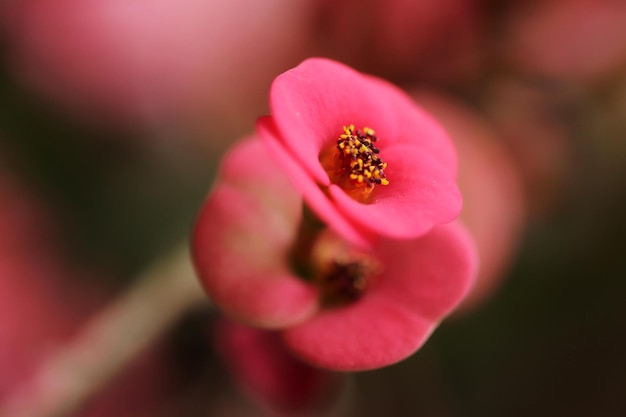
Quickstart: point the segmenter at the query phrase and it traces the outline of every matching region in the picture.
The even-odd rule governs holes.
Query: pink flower
[[[321,42],[324,52],[360,69],[393,79],[402,80],[426,79],[441,82],[465,82],[478,76],[485,57],[483,16],[485,7],[481,2],[462,0],[435,1],[429,0],[317,0],[319,16],[317,28],[317,37]]]
[[[546,0],[539,2],[519,2],[511,9],[504,36],[506,48],[503,52],[509,61],[524,71],[536,76],[552,77],[581,82],[597,82],[622,71],[626,60],[626,24],[626,2],[611,0]]]
[[[460,302],[472,283],[476,264],[474,249],[467,234],[459,224],[438,225],[418,238],[399,240],[382,237],[368,249],[356,247],[329,229],[322,231],[313,245],[305,268],[293,261],[298,259],[297,243],[302,239],[302,224],[308,223],[302,211],[303,198],[290,181],[289,175],[299,170],[284,171],[257,137],[252,137],[235,147],[225,159],[215,188],[201,211],[194,233],[192,248],[195,265],[205,289],[212,300],[224,313],[249,325],[279,330],[287,346],[303,359],[316,366],[339,370],[365,370],[392,364],[412,354],[423,344],[439,322]],[[448,164],[452,164],[452,154],[444,153]],[[410,145],[398,144],[398,148],[413,150]],[[446,165],[442,158],[431,165]]]
[[[213,132],[219,127],[241,130],[242,118],[248,115],[248,123],[265,108],[267,87],[276,73],[302,59],[310,7],[308,1],[268,0],[261,2],[253,0],[24,0],[3,3],[5,16],[0,16],[6,36],[7,61],[13,74],[27,87],[65,109],[101,126],[113,125],[167,128],[173,123],[206,123],[208,117]]]
[[[493,84],[491,93],[487,99],[485,109],[507,147],[511,150],[511,155],[521,174],[526,200],[527,216],[536,219],[545,219],[551,216],[566,196],[569,184],[577,168],[577,155],[571,122],[553,110],[564,104],[563,97],[555,97],[554,93],[537,86],[511,79],[497,81]]]
[[[259,133],[273,155],[303,193],[305,201],[319,217],[343,237],[362,247],[370,245],[377,234],[392,238],[413,238],[424,234],[435,225],[452,221],[461,212],[461,198],[455,182],[456,158],[454,148],[445,133],[431,117],[416,106],[412,100],[397,88],[382,80],[361,74],[341,64],[325,59],[310,59],[276,78],[271,88],[270,101],[272,116],[261,118],[258,123]]]
[[[336,399],[341,390],[343,379],[341,374],[313,367],[297,359],[284,345],[278,333],[249,327],[230,320],[221,320],[216,327],[217,344],[222,357],[236,382],[247,395],[260,406],[280,415],[301,415],[311,413],[332,405],[332,399]]]

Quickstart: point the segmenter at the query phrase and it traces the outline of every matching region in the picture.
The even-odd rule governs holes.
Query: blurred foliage
[[[151,260],[178,243],[187,239],[197,210],[211,182],[217,155],[194,153],[185,147],[183,139],[177,137],[155,142],[153,138],[146,138],[147,132],[135,132],[100,129],[85,125],[58,113],[55,109],[22,90],[3,72],[0,78],[0,126],[3,152],[10,154],[10,165],[50,204],[65,234],[59,243],[67,245],[77,261],[92,263],[116,273],[110,276],[130,277]]]

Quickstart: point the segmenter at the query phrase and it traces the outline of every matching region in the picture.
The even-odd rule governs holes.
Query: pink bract
[[[398,88],[380,79],[362,74],[350,68],[327,59],[313,58],[305,61],[297,67],[277,77],[272,86],[270,96],[271,116],[260,119],[257,125],[259,133],[271,152],[303,193],[305,200],[319,217],[345,238],[362,247],[373,241],[372,236],[381,235],[393,238],[412,238],[422,235],[435,225],[450,222],[458,216],[462,203],[455,180],[457,168],[456,154],[452,144],[443,130],[432,117],[416,106],[414,102]],[[373,128],[379,139],[376,143],[381,157],[388,165],[386,171],[390,184],[386,186],[376,186],[367,202],[359,202],[351,197],[338,185],[333,183],[320,159],[323,153],[334,148],[344,127],[352,124],[358,129]]]
[[[192,248],[195,265],[205,289],[215,304],[228,315],[251,325],[280,330],[288,346],[300,357],[317,366],[343,371],[373,369],[400,361],[415,352],[425,341],[437,325],[462,299],[472,284],[476,267],[474,247],[463,227],[456,223],[436,226],[419,238],[400,240],[381,238],[370,249],[360,252],[383,267],[373,278],[361,298],[346,305],[330,307],[322,303],[319,288],[298,276],[289,266],[288,253],[302,217],[302,197],[290,182],[288,174],[272,159],[268,150],[258,138],[249,138],[234,148],[224,161],[217,184],[202,210],[195,230]],[[329,240],[348,247],[352,247],[333,231],[327,231]]]
[[[436,227],[426,235],[420,238],[406,241],[382,239],[372,253],[385,269],[360,300],[347,306],[323,310],[304,323],[285,330],[284,335],[287,344],[304,359],[315,365],[327,368],[347,371],[373,369],[393,364],[409,356],[422,346],[441,320],[456,307],[468,291],[473,281],[476,262],[469,238],[464,229],[455,223]]]
[[[301,199],[292,189],[288,179],[275,165],[260,141],[247,140],[233,150],[223,162],[219,181],[202,209],[196,224],[192,247],[195,264],[203,284],[211,298],[227,315],[253,326],[268,328],[283,328],[302,321],[314,314],[317,308],[317,293],[313,287],[300,280],[294,278],[285,261],[285,254],[294,239],[301,209]]]

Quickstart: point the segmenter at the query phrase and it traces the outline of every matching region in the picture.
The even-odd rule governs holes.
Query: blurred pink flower
[[[329,60],[318,58],[308,60],[277,77],[272,85],[270,96],[272,115],[259,119],[258,128],[262,139],[304,195],[304,199],[316,214],[344,238],[364,247],[377,235],[395,238],[413,238],[425,233],[436,224],[451,222],[459,215],[462,202],[455,180],[457,167],[455,151],[451,142],[439,125],[398,88],[380,79],[361,74],[346,66]]]
[[[280,330],[285,342],[297,355],[313,365],[336,370],[365,370],[392,364],[409,356],[423,344],[440,321],[458,304],[469,289],[474,278],[475,262],[474,248],[467,234],[459,224],[436,226],[419,238],[399,241],[381,237],[370,250],[359,250],[328,229],[321,233],[310,254],[310,275],[305,276],[294,270],[289,258],[298,234],[298,226],[303,220],[301,195],[290,182],[289,171],[283,171],[260,140],[254,136],[236,146],[225,158],[216,186],[202,209],[194,232],[192,249],[195,265],[205,289],[214,303],[229,316],[253,326]]]
[[[521,2],[511,9],[506,28],[505,41],[505,54],[513,64],[518,65],[521,69],[534,75],[562,78],[575,81],[598,81],[626,67],[626,3],[620,0],[545,0],[529,3]]]
[[[508,268],[515,256],[523,230],[526,211],[526,201],[523,189],[521,174],[503,141],[498,138],[495,129],[477,113],[450,98],[432,93],[419,92],[414,95],[419,102],[434,114],[448,132],[455,143],[459,156],[459,185],[464,197],[464,206],[460,218],[464,221],[476,244],[480,261],[480,267],[475,285],[459,307],[459,311],[475,307],[496,291],[506,276]]]
[[[340,374],[313,367],[297,359],[285,346],[278,333],[249,327],[223,318],[216,326],[217,345],[221,355],[236,382],[255,403],[280,415],[312,415],[331,405],[340,393],[344,376]]]
[[[482,17],[483,12],[481,2],[462,0],[434,1],[427,0],[318,0],[318,37],[321,41],[324,53],[359,69],[402,82],[421,80],[440,82],[466,82],[479,76],[484,56]]]
[[[556,96],[551,92],[530,83],[525,83],[512,79],[503,79],[493,83],[485,104],[485,110],[501,138],[511,150],[511,155],[521,174],[525,194],[528,216],[535,219],[544,219],[550,216],[559,205],[567,193],[577,168],[573,132],[571,121],[560,109],[570,104],[571,96]]]
[[[33,91],[41,93],[70,111],[102,126],[117,123],[161,128],[188,118],[210,119],[214,132],[217,124],[240,130],[242,121],[251,120],[264,109],[267,89],[274,75],[305,57],[302,39],[307,31],[306,18],[309,9],[308,2],[236,0],[25,0],[8,2],[3,6],[8,61],[17,77]]]

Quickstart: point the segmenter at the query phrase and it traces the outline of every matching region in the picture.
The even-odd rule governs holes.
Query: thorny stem
[[[180,248],[145,271],[128,291],[85,325],[78,337],[55,353],[41,366],[31,384],[25,387],[0,407],[0,417],[58,417],[69,416],[135,357],[188,310],[206,300],[195,278],[187,249]]]

